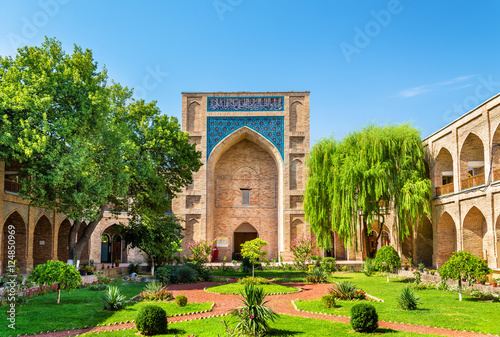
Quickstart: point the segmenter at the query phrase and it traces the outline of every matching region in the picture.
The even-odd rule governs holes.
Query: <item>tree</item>
[[[75,46],[72,55],[65,54],[60,42],[54,39],[48,39],[39,47],[21,47],[15,58],[7,57],[0,59],[0,159],[8,163],[19,163],[20,195],[30,200],[30,205],[45,207],[66,214],[68,218],[74,220],[69,235],[69,262],[73,260],[73,253],[80,255],[109,205],[114,205],[116,211],[126,209],[131,214],[139,215],[149,213],[164,214],[170,207],[170,200],[186,185],[192,182],[192,173],[201,167],[200,154],[189,141],[189,135],[181,131],[177,119],[162,114],[155,102],[148,103],[132,99],[133,91],[114,83],[109,86],[106,69],[99,70],[90,50]],[[79,238],[83,222],[88,224]]]
[[[268,244],[267,242],[260,239],[261,238],[257,238],[246,242],[241,245],[241,253],[243,258],[248,258],[252,265],[252,277],[254,277],[254,264],[259,258],[263,258],[267,255],[267,251],[262,251],[262,248],[267,246]]]
[[[391,269],[397,268],[401,268],[401,260],[399,255],[395,249],[391,245],[386,245],[377,251],[375,259],[375,266],[379,269],[385,268],[387,272],[387,282],[389,282],[389,273]]]
[[[55,261],[49,260],[47,263],[39,265],[32,271],[28,279],[40,285],[44,285],[52,286],[53,284],[57,284],[57,304],[60,304],[60,298],[61,290],[66,290],[75,289],[81,284],[81,276],[75,267],[60,261]]]
[[[154,276],[155,267],[162,266],[171,259],[172,255],[177,252],[182,240],[182,236],[181,232],[183,228],[179,225],[179,220],[173,215],[165,216],[144,216],[140,218],[137,215],[131,218],[128,225],[120,225],[119,229],[123,236],[123,239],[133,248],[138,248],[144,251],[149,257],[151,261],[151,275]]]
[[[376,241],[380,238],[389,206],[397,218],[395,229],[401,242],[410,233],[410,229],[417,223],[421,223],[424,214],[430,214],[430,180],[425,177],[424,152],[419,131],[410,124],[401,124],[382,127],[371,125],[364,128],[359,132],[351,133],[340,142],[330,138],[322,139],[314,146],[307,161],[308,171],[308,178],[304,195],[304,209],[306,218],[317,238],[320,246],[326,249],[332,249],[333,233],[337,233],[347,246],[357,246],[358,220],[360,214],[363,220],[360,226],[366,240],[365,245],[369,250],[368,237],[372,230],[371,223],[378,223],[380,227]],[[376,249],[367,251],[369,257],[374,257]]]
[[[290,245],[290,248],[293,254],[295,263],[301,268],[305,268],[306,267],[305,263],[310,257],[315,246],[315,241],[311,235],[302,235],[302,236],[293,240]]]
[[[470,282],[478,279],[483,276],[489,275],[491,271],[485,261],[466,251],[460,251],[458,252],[454,252],[450,258],[443,265],[438,271],[443,281],[450,279],[458,281],[459,299],[462,302],[462,280],[464,279]]]

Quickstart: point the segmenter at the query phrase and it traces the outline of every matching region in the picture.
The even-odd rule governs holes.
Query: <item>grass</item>
[[[244,285],[236,283],[227,284],[218,286],[210,287],[206,289],[207,291],[225,294],[241,294],[244,288]],[[265,294],[284,293],[291,293],[299,291],[297,288],[290,287],[277,284],[266,284],[262,285],[257,285],[263,288]]]
[[[398,282],[393,279],[387,284],[385,273],[368,277],[361,273],[350,273],[332,277],[335,281],[349,280],[371,295],[384,300],[384,302],[370,302],[376,309],[380,320],[433,326],[459,330],[463,330],[494,334],[500,334],[500,326],[497,321],[500,316],[500,303],[482,302],[474,298],[465,297],[461,303],[458,299],[458,293],[433,289],[421,290],[415,290],[416,295],[420,298],[421,303],[416,311],[406,311],[398,308],[397,298],[401,290],[406,284],[402,282]],[[297,308],[301,310],[349,316],[351,307],[358,302],[344,301],[337,301],[337,307],[329,309],[323,307],[321,299],[309,301],[296,301]]]
[[[350,325],[336,322],[284,315],[280,315],[280,318],[270,325],[274,331],[268,336],[309,336],[313,337],[336,336],[340,337],[373,336],[408,337],[431,337],[437,335],[421,334],[398,331],[387,329],[378,329],[374,334],[363,334],[352,331]],[[167,336],[171,337],[175,336],[179,337],[193,335],[197,337],[206,336],[225,336],[226,334],[224,325],[221,321],[220,317],[184,322],[169,323],[169,334],[155,336]],[[87,337],[97,336],[102,337],[118,337],[125,336],[136,337],[137,329],[125,330],[95,333],[89,333],[81,335]],[[224,319],[228,320],[231,318],[227,317]],[[234,321],[231,326],[235,326]]]
[[[303,271],[295,270],[290,271],[286,270],[255,270],[255,276],[269,278],[299,278],[303,277],[305,281],[307,273]],[[251,273],[249,274],[241,272],[234,270],[226,271],[218,270],[214,270],[213,273],[214,276],[231,277],[235,277],[242,278],[247,276],[251,276]]]
[[[102,311],[103,305],[101,298],[103,291],[94,291],[84,288],[75,290],[70,293],[63,291],[61,295],[61,304],[56,304],[56,293],[47,294],[33,299],[27,304],[17,307],[16,318],[16,328],[15,333],[5,324],[0,324],[0,336],[31,334],[49,331],[70,329],[106,323],[111,323],[135,319],[136,312],[144,303],[130,304],[125,310],[116,312]],[[206,310],[210,308],[211,303],[196,304],[191,302],[185,308],[179,308],[173,303],[160,303],[169,315],[188,312]],[[145,288],[145,283],[132,283],[119,281],[115,284],[128,299],[140,293]],[[1,307],[0,311],[5,318],[7,307]]]

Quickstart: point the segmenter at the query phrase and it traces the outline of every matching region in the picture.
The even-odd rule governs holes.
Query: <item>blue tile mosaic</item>
[[[284,116],[253,116],[249,117],[207,117],[207,161],[212,151],[219,142],[235,131],[243,127],[247,127],[255,131],[274,144],[284,160]]]
[[[284,111],[284,96],[272,96],[270,97],[207,97],[207,110],[210,111]]]

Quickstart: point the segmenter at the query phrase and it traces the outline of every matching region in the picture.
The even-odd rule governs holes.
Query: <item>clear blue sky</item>
[[[67,51],[71,51],[73,44],[92,49],[96,60],[107,67],[110,77],[124,85],[136,88],[138,97],[157,101],[163,112],[181,118],[181,91],[311,91],[311,143],[330,135],[340,138],[370,122],[380,124],[412,121],[426,137],[486,99],[500,92],[500,36],[499,31],[500,1],[342,1],[246,0],[106,1],[47,0],[35,1],[0,0],[0,55],[14,55],[18,44],[40,45],[45,35],[59,39]]]

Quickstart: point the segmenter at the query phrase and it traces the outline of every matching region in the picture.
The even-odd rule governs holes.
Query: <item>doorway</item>
[[[241,245],[246,242],[254,239],[258,237],[258,233],[256,229],[252,225],[247,222],[244,222],[238,226],[234,232],[234,241],[233,252],[236,259],[241,259]]]

